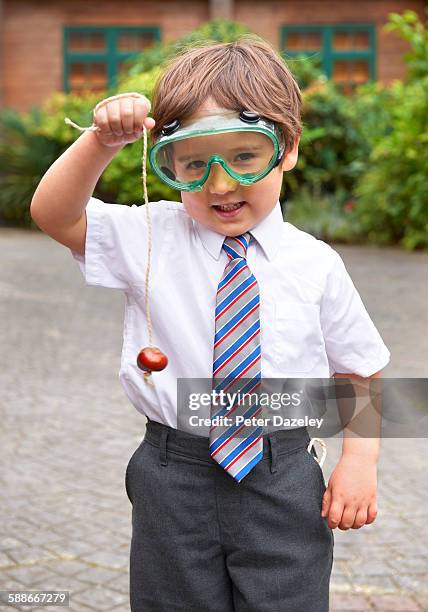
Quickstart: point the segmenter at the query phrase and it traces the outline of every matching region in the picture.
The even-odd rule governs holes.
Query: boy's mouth
[[[221,213],[226,214],[235,212],[239,210],[243,207],[245,203],[244,201],[239,201],[241,202],[232,203],[221,205],[217,205],[213,204],[212,207],[217,211]]]

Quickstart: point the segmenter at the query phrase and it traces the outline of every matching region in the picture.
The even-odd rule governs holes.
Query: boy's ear
[[[294,168],[297,162],[298,158],[298,148],[300,140],[300,136],[298,136],[295,141],[293,146],[283,157],[281,163],[281,167],[282,171],[288,171]]]

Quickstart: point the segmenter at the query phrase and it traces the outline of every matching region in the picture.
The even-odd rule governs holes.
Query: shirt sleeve
[[[126,290],[135,282],[142,282],[141,272],[145,269],[146,259],[147,224],[137,205],[130,206],[114,204],[108,204],[92,197],[88,202],[86,209],[87,225],[84,256],[70,249],[72,255],[77,262],[87,285]]]
[[[321,325],[323,332],[327,355],[332,373],[353,373],[362,377],[369,377],[386,366],[390,359],[390,352],[384,343],[378,331],[372,321],[353,283],[339,254],[331,248],[334,255],[334,263],[328,275],[320,309]]]

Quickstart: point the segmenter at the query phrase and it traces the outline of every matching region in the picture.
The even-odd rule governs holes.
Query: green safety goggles
[[[166,184],[181,191],[201,191],[209,176],[213,164],[218,164],[234,180],[243,185],[252,185],[263,178],[281,162],[285,147],[282,130],[275,124],[250,111],[243,111],[217,110],[212,114],[207,114],[191,121],[174,120],[163,127],[161,136],[151,149],[149,157],[153,172]]]

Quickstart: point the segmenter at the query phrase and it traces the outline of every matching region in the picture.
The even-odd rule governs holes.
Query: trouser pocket
[[[128,462],[125,473],[125,488],[127,496],[132,505],[133,502],[132,500],[131,487],[131,472],[132,466],[137,456],[142,449],[145,442],[144,438],[137,448],[132,454]]]

